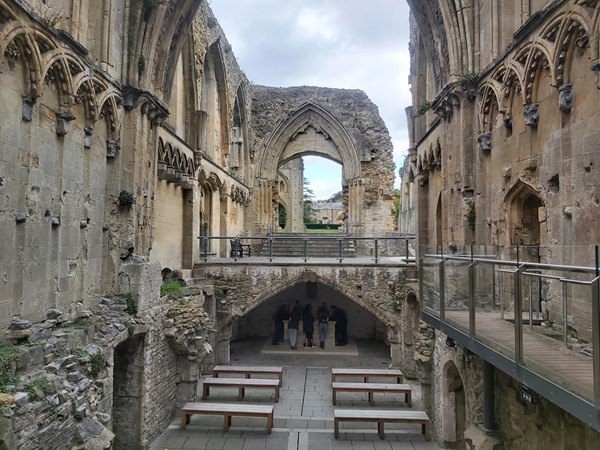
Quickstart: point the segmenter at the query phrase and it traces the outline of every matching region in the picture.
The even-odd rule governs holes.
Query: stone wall
[[[329,305],[337,303],[349,312],[349,335],[380,339],[391,344],[392,364],[397,367],[408,367],[408,376],[414,376],[412,354],[408,355],[399,348],[406,325],[396,302],[403,302],[407,291],[405,285],[415,279],[414,269],[394,267],[362,267],[316,266],[309,269],[298,266],[237,266],[205,265],[200,269],[196,269],[194,275],[206,277],[208,283],[213,283],[218,291],[217,302],[217,322],[220,342],[216,357],[216,364],[229,362],[229,340],[251,336],[267,336],[272,330],[271,312],[277,304],[292,303],[297,299],[304,303],[309,301],[315,310],[324,301]],[[307,297],[306,282],[317,283],[316,297]]]

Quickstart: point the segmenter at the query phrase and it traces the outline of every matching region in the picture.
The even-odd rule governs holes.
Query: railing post
[[[378,240],[376,237],[374,241],[375,247],[375,263],[378,263]]]
[[[475,319],[476,321],[475,304],[475,262],[471,261],[468,267],[468,286],[469,292],[468,296],[469,302],[469,334],[471,338],[475,337],[476,328]]]
[[[439,265],[439,290],[440,304],[439,308],[440,320],[441,322],[445,322],[445,266],[444,268],[445,261],[442,256]]]
[[[522,271],[524,270],[523,265],[519,264],[514,274],[514,308],[515,330],[515,361],[517,365],[523,365],[524,361],[523,356],[523,340],[522,307],[521,284]]]
[[[237,262],[238,255],[239,249],[239,241],[238,239],[234,239],[234,261]]]
[[[405,240],[405,259],[406,263],[408,263],[409,255],[409,240],[408,238],[404,238]]]
[[[209,241],[208,240],[208,236],[207,238],[206,236],[202,238],[204,242],[204,262],[207,262],[208,256],[208,245]]]
[[[343,242],[343,238],[338,238],[339,254],[339,263],[341,264],[343,259],[342,254]]]
[[[568,317],[567,310],[568,290],[568,286],[567,282],[563,282],[563,342],[565,347],[568,348],[568,334],[567,325]]]
[[[269,246],[269,261],[271,264],[273,257],[273,237],[270,233],[268,238]]]
[[[600,408],[600,292],[599,247],[595,246],[596,272],[596,276],[592,283],[592,322],[593,326],[592,330],[593,352],[593,372],[594,394],[594,402],[598,412]],[[597,415],[596,420],[600,420],[600,419]]]
[[[304,238],[304,261],[306,264],[307,260],[307,252],[308,238]]]

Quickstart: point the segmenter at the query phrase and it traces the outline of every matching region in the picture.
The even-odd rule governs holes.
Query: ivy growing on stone
[[[117,200],[119,205],[128,208],[132,206],[134,204],[135,200],[133,194],[126,190],[121,190],[118,195],[118,199]]]
[[[416,114],[415,112],[416,117],[419,117],[423,115],[432,108],[433,104],[429,101],[424,101],[424,102],[418,105],[417,107]]]
[[[18,356],[18,350],[12,345],[0,343],[0,393],[5,393],[7,385],[15,384],[17,381],[13,374],[13,365],[16,361]]]
[[[105,355],[100,351],[90,355],[90,367],[89,371],[91,376],[95,379],[101,371],[106,367],[107,361]]]

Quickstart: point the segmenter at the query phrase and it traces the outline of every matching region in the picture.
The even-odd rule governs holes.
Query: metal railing
[[[311,259],[318,258],[333,258],[341,264],[348,259],[358,257],[370,257],[376,265],[386,258],[401,258],[404,263],[415,261],[414,236],[382,237],[353,237],[345,235],[319,236],[313,236],[301,235],[295,236],[287,234],[280,236],[275,233],[264,236],[199,236],[200,256],[204,262],[218,258],[229,258],[236,262],[246,256],[260,257],[265,258],[270,262],[278,258],[299,258],[307,262]],[[286,246],[291,246],[294,250],[284,255]]]
[[[594,425],[599,427],[600,391],[600,274],[598,246],[576,247],[476,247],[472,246],[445,252],[421,248],[419,266],[420,295],[424,320],[463,340],[466,346],[479,349],[485,358],[492,360],[497,353],[515,365],[511,368],[506,364],[507,373],[534,373],[551,385],[546,393],[551,400],[556,386],[590,403],[596,410]],[[543,391],[545,386],[541,382],[538,387]],[[577,407],[570,411],[577,416]]]

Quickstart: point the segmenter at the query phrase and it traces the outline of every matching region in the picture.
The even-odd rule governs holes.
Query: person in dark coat
[[[296,301],[296,303],[292,310],[290,314],[288,325],[288,333],[290,342],[290,346],[292,350],[296,350],[297,339],[299,324],[302,317],[302,308],[299,301]]]
[[[347,329],[347,325],[348,321],[346,312],[341,308],[339,308],[332,304],[331,309],[331,319],[335,321],[335,346],[342,346],[347,345],[348,341]]]
[[[325,341],[327,334],[328,328],[329,312],[324,301],[317,311],[317,317],[319,334],[320,344],[320,348],[323,349],[325,348]]]
[[[311,306],[312,305],[308,304],[304,307],[302,315],[303,329],[305,335],[304,348],[312,348],[313,342],[312,344],[313,339],[314,329],[314,321],[315,319],[312,310]]]

